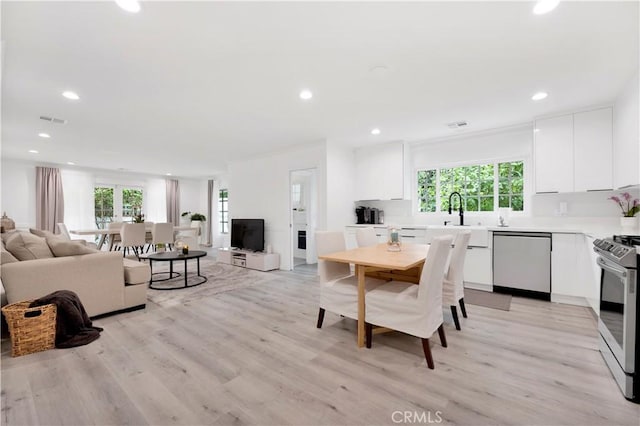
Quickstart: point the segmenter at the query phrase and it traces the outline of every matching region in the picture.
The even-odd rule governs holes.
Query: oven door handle
[[[619,268],[609,263],[599,256],[597,259],[597,264],[603,269],[626,281],[628,275],[626,270],[622,268]]]

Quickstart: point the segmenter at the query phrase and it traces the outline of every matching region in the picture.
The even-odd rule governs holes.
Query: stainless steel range
[[[600,350],[604,359],[626,398],[640,403],[640,301],[638,288],[640,283],[638,273],[640,236],[621,235],[608,239],[594,240],[594,249],[598,254],[597,263],[601,270],[600,291],[600,315],[598,325],[600,336]]]

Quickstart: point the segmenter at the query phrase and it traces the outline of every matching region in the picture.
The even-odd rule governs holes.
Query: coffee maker
[[[357,219],[357,224],[368,224],[370,219],[370,209],[366,207],[362,206],[360,206],[355,209],[355,211]]]

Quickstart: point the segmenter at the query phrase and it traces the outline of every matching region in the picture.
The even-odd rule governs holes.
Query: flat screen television
[[[238,249],[242,249],[254,251],[263,251],[264,247],[264,219],[232,219],[231,230],[231,246]]]

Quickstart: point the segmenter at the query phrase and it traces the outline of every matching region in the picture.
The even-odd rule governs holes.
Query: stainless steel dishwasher
[[[542,299],[550,301],[551,285],[551,234],[535,232],[493,232],[493,277],[494,291]]]

